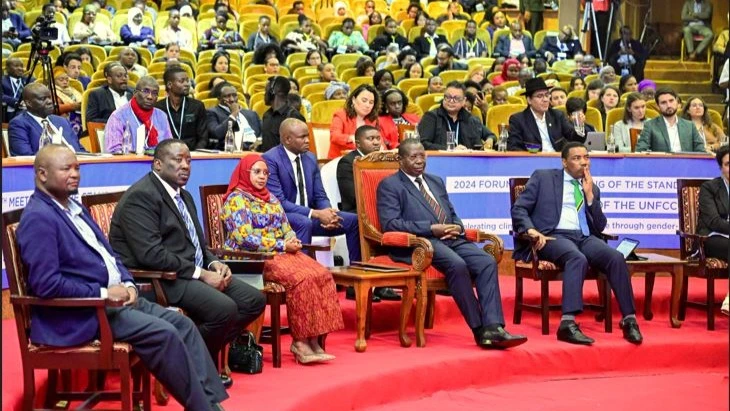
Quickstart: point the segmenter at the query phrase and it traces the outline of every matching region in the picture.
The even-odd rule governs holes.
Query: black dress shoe
[[[347,287],[345,293],[346,291],[346,299],[351,300],[355,300],[355,294],[354,287]],[[372,302],[380,302],[381,298],[377,296],[373,292],[372,298]]]
[[[587,345],[594,343],[594,339],[590,338],[583,334],[578,325],[574,320],[565,320],[561,322],[557,332],[557,340],[574,344]]]
[[[375,289],[373,295],[380,297],[381,300],[397,301],[401,301],[401,296],[397,293],[396,293],[394,289],[386,287],[379,287]]]
[[[641,333],[637,322],[635,318],[630,318],[621,321],[620,326],[623,331],[623,337],[630,343],[639,345],[643,342],[643,338]]]
[[[504,349],[517,346],[527,342],[527,337],[520,335],[513,335],[509,333],[501,326],[495,327],[484,327],[481,332],[475,333],[475,340],[478,346],[485,348]]]
[[[233,385],[233,381],[231,377],[226,375],[227,374],[220,374],[221,381],[223,385],[227,390],[229,388]]]

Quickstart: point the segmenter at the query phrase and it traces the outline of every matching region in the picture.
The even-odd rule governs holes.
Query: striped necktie
[[[195,248],[195,265],[198,267],[203,267],[203,255],[197,235],[194,224],[179,193],[175,196],[176,204],[185,224],[193,244]]]
[[[576,209],[578,216],[579,223],[582,233],[586,236],[590,235],[590,231],[588,225],[586,215],[584,196],[578,180],[573,179],[571,182],[573,185],[574,196]]]
[[[418,184],[420,192],[424,197],[433,210],[436,216],[439,223],[442,224],[446,221],[446,217],[445,213],[437,201],[427,192],[422,179],[420,176],[415,178],[415,182]]]

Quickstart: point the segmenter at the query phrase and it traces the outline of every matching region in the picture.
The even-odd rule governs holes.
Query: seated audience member
[[[367,24],[372,13],[374,13],[376,9],[376,3],[372,0],[367,0],[363,6],[364,10],[364,14],[358,15],[355,22],[359,25]]]
[[[405,68],[409,65],[418,62],[416,52],[411,47],[407,47],[406,49],[401,51],[398,55],[397,60],[400,68]]]
[[[488,25],[486,29],[489,32],[490,38],[493,38],[497,30],[504,29],[508,28],[509,22],[503,11],[497,11],[492,14]],[[487,18],[488,12],[485,16],[485,21]]]
[[[321,63],[317,68],[320,77],[319,81],[328,83],[331,82],[335,82],[338,80],[337,77],[336,70],[335,66],[331,63]]]
[[[550,91],[550,107],[554,108],[556,107],[565,105],[567,100],[567,92],[563,88],[557,87],[553,87]]]
[[[410,46],[407,38],[402,35],[398,32],[398,25],[397,21],[389,17],[387,17],[385,21],[385,26],[382,33],[375,38],[369,48],[379,56],[386,54],[386,50],[390,44],[397,44],[399,50],[403,50]]]
[[[473,20],[469,20],[466,24],[464,32],[464,36],[455,43],[453,51],[457,58],[462,59],[468,59],[474,57],[487,57],[489,49],[483,40],[477,38],[477,23]]]
[[[281,76],[277,76],[269,79],[266,85],[264,101],[269,108],[263,115],[262,124],[262,145],[256,150],[260,152],[265,152],[279,145],[281,140],[279,130],[283,121],[288,118],[294,118],[302,121],[306,121],[300,111],[290,105],[287,97],[291,90],[291,84],[287,78]]]
[[[336,176],[341,198],[341,202],[338,206],[339,210],[347,212],[356,213],[357,209],[353,171],[353,166],[355,158],[368,155],[372,152],[381,151],[381,135],[376,127],[367,125],[363,125],[357,129],[355,135],[356,149],[341,157],[338,163]]]
[[[127,86],[128,78],[127,69],[118,62],[114,62],[104,66],[104,72],[107,82],[104,86],[93,89],[88,96],[88,103],[86,109],[86,121],[91,122],[106,123],[114,111],[127,104],[133,98],[133,92]]]
[[[703,141],[708,152],[715,152],[720,147],[727,137],[720,126],[712,122],[708,109],[702,98],[693,96],[688,98],[687,102],[682,111],[682,118],[689,120],[693,122]]]
[[[499,57],[495,58],[489,70],[487,71],[487,75],[494,73],[501,73],[503,68],[503,65],[507,59],[504,57]]]
[[[477,118],[464,108],[466,96],[465,86],[456,80],[447,85],[441,105],[434,110],[425,113],[418,126],[418,132],[424,147],[428,150],[443,150],[447,149],[446,133],[451,131],[456,133],[456,146],[457,150],[480,149],[488,139],[494,139],[495,135]]]
[[[264,66],[264,74],[273,75],[278,75],[280,71],[280,62],[276,56],[268,56],[265,61]]]
[[[215,87],[214,91],[218,99],[218,105],[207,110],[207,130],[209,142],[209,147],[220,150],[225,150],[225,138],[228,128],[228,122],[232,121],[232,129],[234,133],[234,146],[242,149],[251,149],[252,147],[262,135],[261,126],[261,121],[255,112],[241,107],[238,101],[238,96],[236,88],[229,83],[223,82]]]
[[[333,116],[330,128],[330,146],[328,158],[331,159],[341,156],[343,151],[355,149],[355,132],[358,127],[364,125],[378,126],[378,115],[380,108],[380,95],[376,89],[372,86],[367,84],[362,84],[353,90],[349,96],[343,108],[336,111]]]
[[[602,119],[604,127],[604,131],[606,127],[607,114],[610,110],[616,108],[619,102],[620,94],[617,88],[611,85],[606,85],[601,91],[599,95],[598,104],[598,109],[601,114]]]
[[[287,59],[282,49],[278,44],[274,43],[267,43],[269,44],[262,45],[255,50],[254,51],[252,64],[265,64],[266,60],[273,56],[277,58],[279,62],[283,62]]]
[[[494,55],[507,57],[515,57],[525,53],[528,58],[535,58],[537,52],[534,47],[532,38],[524,34],[521,23],[518,21],[513,21],[510,25],[510,34],[500,36],[497,41],[494,52]]]
[[[599,78],[603,83],[607,85],[616,82],[617,78],[615,70],[610,66],[605,66],[600,69],[599,74]]]
[[[705,144],[693,122],[677,116],[679,102],[676,92],[668,88],[659,88],[655,96],[655,102],[659,109],[661,115],[653,119],[647,120],[637,142],[636,152],[650,151],[655,152],[705,152]]]
[[[149,370],[169,391],[172,396],[186,409],[207,410],[222,410],[219,403],[229,397],[217,376],[216,368],[192,319],[140,297],[133,278],[112,249],[101,230],[84,207],[70,196],[77,194],[80,176],[79,164],[73,152],[62,145],[52,144],[41,149],[34,162],[36,188],[23,212],[17,232],[22,261],[29,270],[28,287],[33,296],[41,298],[106,298],[124,301],[124,306],[117,308],[106,308],[106,314],[115,342],[127,342]],[[99,337],[99,323],[94,310],[47,307],[34,307],[29,336],[34,344],[62,347],[72,347],[90,343]]]
[[[206,149],[208,145],[208,133],[206,109],[201,101],[189,96],[191,88],[190,79],[186,71],[179,65],[164,70],[163,78],[168,96],[163,100],[158,101],[154,106],[166,114],[172,134],[172,138],[182,140],[188,146],[189,150]]]
[[[128,103],[115,110],[109,118],[105,131],[106,153],[114,153],[123,150],[123,134],[126,128],[131,130],[131,152],[136,151],[138,146],[138,137],[144,139],[139,145],[145,150],[154,149],[160,141],[172,138],[167,118],[165,112],[154,107],[159,94],[159,86],[154,78],[148,76],[142,78],[137,82],[133,97]]]
[[[140,56],[132,47],[126,47],[120,51],[119,56],[119,62],[126,68],[128,73],[134,73],[139,77],[143,77],[147,75],[148,71],[145,67],[139,64]]]
[[[270,33],[271,18],[266,15],[261,15],[258,20],[258,30],[250,35],[248,39],[247,46],[247,51],[252,51],[256,49],[260,46],[273,43],[278,45],[278,41],[276,37]]]
[[[632,74],[628,74],[621,77],[619,81],[619,87],[618,87],[620,95],[627,93],[632,93],[638,91],[638,83],[635,76],[631,75]]]
[[[105,10],[109,12],[109,13],[113,15],[117,12],[116,8],[108,4],[107,5],[107,0],[95,0],[91,2],[97,9],[98,10]]]
[[[303,364],[333,360],[334,356],[326,353],[317,338],[345,327],[340,308],[335,284],[329,271],[314,259],[301,252],[302,244],[291,227],[281,202],[266,188],[269,173],[267,164],[259,154],[251,154],[242,158],[232,174],[221,213],[226,235],[224,249],[274,253],[273,259],[267,260],[264,266],[264,279],[282,285],[287,293],[287,313],[293,341],[290,349],[298,362]]]
[[[354,30],[355,23],[353,19],[348,17],[343,20],[340,30],[333,31],[328,40],[329,47],[333,49],[335,54],[357,53],[356,52],[364,53],[369,51],[368,45],[362,34],[359,30]]]
[[[488,111],[489,105],[484,93],[481,88],[479,84],[473,81],[468,80],[464,82],[464,86],[465,86],[468,105],[465,107],[467,111],[472,112],[473,107],[477,107],[480,111],[481,115],[481,119],[484,124],[486,116],[486,112]]]
[[[82,130],[81,117],[81,105],[83,97],[82,93],[70,85],[70,79],[62,67],[55,67],[53,73],[56,89],[57,100],[59,108],[58,113],[69,121],[72,126],[74,134],[79,136]]]
[[[606,57],[606,61],[615,69],[616,73],[620,73],[621,75],[632,74],[640,81],[644,79],[644,68],[647,58],[647,54],[641,43],[637,40],[633,39],[630,26],[623,26],[620,31],[621,37],[610,44]]]
[[[181,46],[179,44],[172,42],[165,44],[165,55],[161,57],[153,59],[153,62],[157,62],[157,61],[169,63],[173,63],[175,62],[184,64],[188,66],[194,73],[195,69],[192,64],[187,58],[183,60],[180,59],[181,50]]]
[[[713,5],[710,0],[686,0],[682,8],[681,17],[683,25],[684,45],[687,52],[689,60],[696,60],[698,54],[702,54],[705,49],[712,43],[714,36],[712,29],[712,19]],[[703,37],[702,41],[695,48],[693,36],[698,35]]]
[[[522,53],[515,57],[520,63],[520,67],[523,68],[531,68],[533,64],[531,58],[526,55],[528,54]]]
[[[379,131],[386,149],[393,149],[398,147],[399,143],[399,137],[398,125],[417,125],[420,120],[418,114],[406,113],[405,111],[409,103],[408,97],[400,89],[392,88],[382,94],[383,101],[378,122]]]
[[[204,31],[199,42],[200,48],[207,49],[231,49],[244,50],[245,48],[244,42],[239,33],[234,29],[229,29],[227,25],[229,18],[228,14],[220,13],[215,15],[215,24]]]
[[[168,46],[171,44],[176,44],[180,47],[190,51],[194,51],[193,35],[187,28],[180,26],[180,20],[181,18],[179,10],[170,10],[166,26],[159,32],[159,44],[165,46],[167,50],[169,50]]]
[[[368,56],[364,56],[359,58],[355,65],[356,71],[356,75],[359,77],[370,77],[374,76],[375,72],[375,64],[372,59]]]
[[[491,93],[491,105],[498,105],[509,104],[508,98],[508,94],[506,89],[502,87],[495,87]]]
[[[346,3],[342,1],[339,1],[335,2],[333,7],[334,11],[334,16],[337,17],[351,17],[351,14]]]
[[[183,309],[197,324],[211,358],[217,361],[220,350],[239,335],[243,329],[263,312],[266,299],[260,291],[233,276],[229,267],[219,261],[207,248],[192,195],[183,188],[187,183],[191,172],[191,156],[186,144],[179,140],[170,139],[162,142],[156,147],[152,164],[152,170],[135,183],[124,193],[112,216],[109,235],[111,246],[120,256],[125,266],[147,269],[176,272],[176,280],[162,282],[162,287],[170,304]],[[226,387],[232,384],[231,378],[222,373],[220,378]]]
[[[300,0],[295,0],[292,5],[292,8],[286,13],[289,15],[293,15],[297,14],[300,15],[304,15],[305,10],[304,6],[304,2]]]
[[[421,35],[416,38],[413,44],[413,47],[417,54],[419,60],[427,56],[436,57],[440,45],[444,44],[449,45],[448,41],[443,37],[437,34],[436,31],[437,26],[435,20],[429,18],[427,21],[425,26]]]
[[[581,44],[575,33],[575,29],[570,25],[566,25],[558,32],[557,36],[551,35],[546,36],[540,48],[537,53],[538,56],[543,56],[550,66],[556,61],[568,60],[573,59],[576,53],[584,53]]]
[[[91,4],[87,4],[83,9],[83,14],[81,20],[74,26],[72,36],[73,39],[82,43],[86,43],[100,45],[109,45],[119,41],[117,34],[112,31],[108,23],[97,21],[97,8]]]
[[[209,88],[211,94],[210,95],[211,98],[217,98],[220,96],[216,94],[217,86],[223,83],[227,83],[227,82],[224,78],[219,76],[214,76],[216,77],[211,78],[208,84],[208,90]]]
[[[586,86],[586,84],[583,78],[575,76],[571,78],[569,86],[568,92],[570,92],[578,90],[580,91],[585,90]]]
[[[307,124],[300,120],[292,118],[283,121],[280,128],[281,144],[266,152],[263,156],[271,173],[267,185],[268,190],[281,202],[292,229],[296,232],[296,237],[304,243],[311,243],[312,236],[334,236],[345,234],[350,261],[360,261],[360,249],[358,223],[356,214],[336,211],[330,204],[323,186],[316,158],[309,150],[308,144],[309,132]]]
[[[31,41],[32,35],[31,31],[26,25],[22,16],[14,12],[15,7],[13,7],[10,1],[4,0],[2,3],[2,38],[3,42],[12,45],[15,50],[21,43]]]
[[[449,289],[467,324],[472,330],[476,344],[483,348],[507,348],[517,346],[527,341],[527,337],[509,334],[505,329],[498,279],[498,265],[494,258],[463,237],[464,225],[454,211],[443,181],[438,176],[425,173],[426,153],[422,144],[416,139],[405,139],[398,149],[400,171],[382,180],[377,189],[377,210],[383,232],[405,232],[426,238],[433,247],[432,265],[446,276]],[[389,255],[394,261],[411,264],[412,248],[394,248]]]
[[[388,90],[393,86],[394,82],[394,77],[391,71],[386,69],[383,69],[376,71],[373,77],[373,83],[377,91],[382,94],[384,91]]]
[[[306,65],[309,66],[317,68],[323,62],[321,53],[317,50],[315,49],[307,52],[305,59]]]
[[[634,299],[628,267],[623,255],[598,237],[606,228],[607,220],[602,210],[599,187],[593,183],[587,148],[580,143],[570,142],[563,147],[561,153],[563,168],[536,170],[531,176],[523,192],[517,199],[511,211],[513,226],[516,233],[528,235],[536,240],[539,258],[553,262],[571,275],[563,276],[562,317],[557,333],[557,340],[574,344],[591,345],[595,340],[583,334],[574,318],[583,311],[582,291],[584,278],[590,266],[606,275],[618,303],[622,318],[620,322],[624,338],[632,344],[641,344],[643,339],[636,321]],[[528,261],[532,254],[530,241],[518,240],[515,245],[514,260]]]
[[[469,68],[465,76],[464,81],[471,81],[476,83],[481,84],[486,78],[484,67],[480,64],[476,64]]]
[[[153,53],[156,45],[153,27],[143,26],[143,11],[135,7],[131,7],[128,12],[128,23],[121,28],[120,33],[120,37],[125,44],[132,46],[150,48]]]
[[[314,32],[311,20],[303,14],[299,14],[298,21],[299,27],[296,29],[288,33],[282,43],[282,49],[286,48],[291,52],[307,52],[311,50],[318,50],[323,54],[327,48],[327,43],[325,42]]]
[[[602,81],[597,79],[592,81],[586,86],[584,99],[586,102],[594,100],[599,100],[602,91],[605,85]]]
[[[527,67],[522,67],[519,71],[517,80],[518,84],[506,88],[507,92],[509,96],[514,96],[523,90],[524,90],[525,85],[528,80],[535,77],[535,75],[531,68]]]
[[[444,84],[442,78],[439,76],[433,76],[428,79],[427,86],[427,94],[443,93],[444,89]]]
[[[326,100],[346,100],[348,96],[350,88],[346,83],[340,82],[331,82],[329,86],[325,90],[324,94]]]
[[[84,89],[86,89],[91,80],[91,78],[87,76],[82,76],[81,73],[82,62],[81,58],[78,54],[74,53],[67,53],[63,59],[63,66],[71,79],[77,80],[81,82]]]
[[[42,142],[41,138],[45,131],[50,135],[52,143],[65,145],[76,152],[87,152],[79,143],[78,135],[74,132],[72,124],[65,118],[52,114],[54,110],[54,104],[50,89],[43,84],[35,82],[25,86],[22,94],[26,109],[15,116],[8,125],[8,135],[10,156],[25,156],[36,155],[42,144],[46,144],[50,142]]]
[[[595,132],[596,130],[595,126],[586,122],[586,117],[587,107],[586,103],[583,99],[576,97],[572,97],[566,100],[565,106],[569,121],[574,125],[578,124],[582,124],[584,127],[585,133],[591,132]]]
[[[452,48],[448,46],[440,46],[435,61],[437,63],[436,67],[431,70],[432,75],[439,75],[441,72],[451,70],[467,70],[468,66],[464,63],[456,61],[456,57]]]
[[[539,145],[542,152],[553,152],[560,151],[569,142],[585,142],[585,135],[579,135],[563,113],[550,107],[550,94],[549,89],[542,78],[535,78],[527,81],[524,94],[527,98],[528,107],[524,111],[513,114],[509,120],[509,127],[508,150],[513,151],[527,151],[527,144]]]
[[[383,24],[383,16],[378,12],[373,12],[368,16],[368,20],[359,25],[362,27],[362,32],[363,38],[367,40],[369,35],[369,31],[370,27]]]
[[[611,133],[614,137],[618,152],[628,153],[632,152],[631,148],[630,129],[634,128],[639,129],[643,129],[645,120],[646,108],[646,103],[640,93],[630,93],[626,99],[625,104],[623,118],[612,125],[612,130],[606,130],[607,133]]]
[[[156,20],[158,16],[158,11],[153,7],[147,5],[145,1],[146,0],[134,0],[133,5],[133,7],[136,7],[140,9],[143,13],[148,14],[150,15],[153,21],[157,21]],[[174,10],[177,11],[179,10]]]
[[[25,86],[24,72],[25,70],[23,62],[20,58],[14,57],[6,59],[6,75],[2,77],[2,86],[3,94],[2,98],[3,112],[3,121],[8,122],[22,110],[22,102],[23,90]],[[33,83],[36,79],[31,76],[27,84]]]
[[[512,81],[517,81],[519,76],[520,68],[520,64],[518,60],[513,58],[511,58],[504,61],[501,68],[501,74],[493,78],[491,82],[494,86],[498,86],[505,82]]]
[[[63,48],[69,45],[71,41],[67,28],[66,24],[57,22],[55,22],[55,15],[57,11],[55,5],[52,3],[48,3],[42,6],[42,14],[48,19],[54,22],[49,26],[58,30],[58,34],[54,40],[51,40],[51,44]]]
[[[404,78],[424,78],[424,74],[423,67],[419,62],[415,62],[406,66],[405,69]]]
[[[595,57],[590,54],[586,54],[579,62],[577,54],[576,57],[576,61],[577,67],[574,73],[577,76],[584,78],[589,75],[598,74],[598,67],[596,63]]]
[[[654,100],[657,87],[654,81],[648,79],[644,79],[639,82],[638,87],[638,92],[642,94],[642,95],[646,101],[650,101]]]
[[[220,50],[215,53],[211,59],[211,71],[214,73],[230,73],[230,55],[225,50]]]
[[[548,73],[548,68],[547,63],[544,59],[537,57],[539,58],[536,58],[533,65],[533,69],[535,76],[542,74]],[[555,78],[551,80],[554,80],[559,82],[559,78]],[[546,80],[550,79],[550,77],[545,77]],[[553,73],[549,73],[549,75],[555,74]]]
[[[444,21],[457,20],[470,20],[470,15],[461,13],[461,6],[459,1],[455,0],[449,2],[445,13],[440,16],[436,19],[437,22],[440,26]]]

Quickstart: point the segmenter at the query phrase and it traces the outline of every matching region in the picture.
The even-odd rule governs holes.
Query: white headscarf
[[[138,24],[134,23],[133,19],[138,15],[143,15],[143,13],[140,9],[136,7],[131,7],[128,12],[128,26],[133,36],[137,36],[141,35],[142,24]]]

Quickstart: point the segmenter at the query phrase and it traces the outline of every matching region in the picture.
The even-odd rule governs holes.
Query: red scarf
[[[158,143],[158,133],[156,129],[152,123],[152,117],[154,110],[154,108],[150,110],[145,110],[140,107],[137,102],[135,97],[130,100],[130,105],[133,112],[142,124],[144,124],[147,134],[147,147],[152,148],[156,147]]]
[[[248,154],[242,158],[234,170],[231,177],[224,199],[227,199],[230,194],[235,190],[238,189],[251,195],[265,202],[269,202],[271,195],[267,187],[265,185],[262,189],[258,189],[251,183],[251,170],[256,163],[264,161],[260,154]]]

